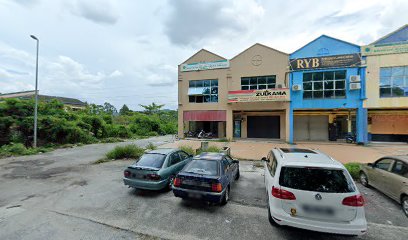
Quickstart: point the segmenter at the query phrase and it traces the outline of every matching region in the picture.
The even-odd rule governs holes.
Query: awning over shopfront
[[[226,121],[226,111],[216,110],[201,111],[197,110],[199,111],[184,111],[183,114],[183,120],[186,121]]]

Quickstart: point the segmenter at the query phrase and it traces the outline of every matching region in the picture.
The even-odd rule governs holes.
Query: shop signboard
[[[303,58],[291,59],[290,64],[291,70],[303,70],[316,69],[327,68],[350,67],[356,67],[361,65],[361,56],[358,52],[354,54],[349,54],[329,56],[317,57]]]
[[[279,101],[288,101],[290,100],[289,95],[289,89],[287,88],[281,88],[277,89],[273,89],[253,90],[247,90],[229,91],[228,94],[228,102],[232,103],[235,102],[256,102]]]
[[[386,45],[371,45],[363,46],[361,47],[361,51],[363,56],[377,55],[392,54],[404,53],[408,53],[408,44],[388,44]]]
[[[220,61],[206,62],[199,62],[186,64],[182,64],[181,66],[181,70],[182,72],[195,71],[205,70],[218,69],[229,68],[230,65],[229,60],[218,60]]]

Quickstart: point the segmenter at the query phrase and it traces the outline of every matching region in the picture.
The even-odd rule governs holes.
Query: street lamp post
[[[37,146],[37,119],[38,101],[38,64],[39,46],[39,39],[35,36],[34,35],[30,35],[31,38],[35,40],[36,40],[37,44],[36,51],[36,69],[35,88],[35,98],[34,117],[34,134],[33,147],[36,148]]]

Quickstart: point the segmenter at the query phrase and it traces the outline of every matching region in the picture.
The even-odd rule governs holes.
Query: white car
[[[354,235],[363,235],[367,230],[367,223],[365,218],[364,205],[364,200],[347,170],[343,165],[327,155],[316,150],[303,149],[297,148],[278,148],[270,151],[267,157],[261,158],[265,163],[265,183],[268,200],[268,214],[270,223],[275,226],[284,225],[315,231],[339,234]]]

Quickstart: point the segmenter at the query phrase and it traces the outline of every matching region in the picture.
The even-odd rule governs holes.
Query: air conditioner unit
[[[361,89],[361,83],[350,83],[350,90],[356,90]]]
[[[350,78],[350,82],[360,82],[360,75],[351,75]]]
[[[292,90],[294,91],[298,91],[302,90],[302,86],[299,84],[295,84],[292,86]]]

